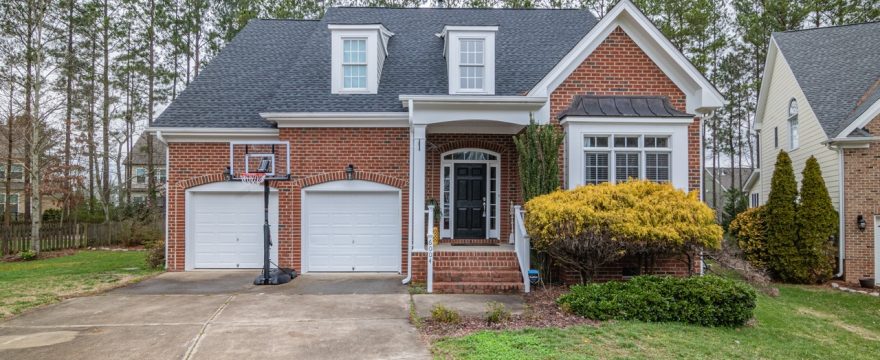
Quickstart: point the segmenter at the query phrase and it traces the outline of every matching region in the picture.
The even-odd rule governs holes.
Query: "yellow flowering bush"
[[[675,252],[689,254],[701,248],[716,249],[720,247],[723,233],[722,228],[716,224],[714,212],[697,198],[696,191],[689,194],[670,185],[638,180],[615,184],[588,185],[569,190],[560,190],[534,198],[527,203],[526,226],[534,247],[538,250],[547,252],[557,260],[578,270],[583,281],[591,280],[600,266],[618,260],[627,254],[651,254]]]

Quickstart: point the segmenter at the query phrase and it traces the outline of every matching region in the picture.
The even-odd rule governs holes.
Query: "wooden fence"
[[[79,223],[55,223],[43,222],[40,231],[40,245],[41,251],[45,251],[91,247],[104,247],[129,246],[139,243],[139,239],[133,239],[130,225],[128,226],[121,222],[114,222],[97,224]],[[0,241],[8,241],[8,247],[7,254],[14,254],[31,248],[31,223],[16,223],[8,230],[0,224]],[[152,225],[158,230],[162,228],[161,224]]]

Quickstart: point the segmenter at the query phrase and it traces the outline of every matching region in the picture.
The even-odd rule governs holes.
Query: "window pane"
[[[609,181],[609,154],[602,152],[585,152],[585,184],[596,184]]]
[[[629,179],[639,179],[639,153],[634,153],[618,152],[615,156],[615,181],[625,181]]]
[[[366,88],[366,65],[343,65],[344,88],[353,89],[362,89]]]
[[[460,42],[460,60],[462,65],[483,65],[484,54],[483,49],[483,39],[462,39]]]
[[[585,139],[585,147],[596,148],[608,148],[608,136],[586,136]]]
[[[446,160],[497,160],[497,156],[483,152],[475,151],[464,151],[445,155],[444,158]]]
[[[669,136],[645,136],[645,145],[643,145],[647,148],[669,148]]]
[[[646,153],[646,178],[649,180],[659,182],[668,182],[670,175],[670,153]]]
[[[633,148],[638,148],[638,142],[639,136],[614,136],[614,147]]]
[[[790,121],[790,129],[791,145],[791,149],[794,149],[798,147],[799,143],[798,125],[798,121],[797,117],[793,117]]]
[[[483,85],[484,72],[484,68],[481,66],[466,66],[462,65],[464,66],[460,66],[460,84],[461,88],[466,89],[482,89]]]

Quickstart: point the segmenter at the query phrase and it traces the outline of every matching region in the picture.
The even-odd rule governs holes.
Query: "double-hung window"
[[[367,50],[366,39],[343,39],[343,57],[342,61],[343,73],[343,89],[348,90],[367,90]]]
[[[460,46],[460,86],[462,90],[481,90],[484,88],[485,66],[484,39],[469,39],[463,38],[459,40]]]
[[[23,165],[19,164],[13,164],[11,167],[11,171],[10,176],[13,181],[22,181],[24,178],[24,169]],[[2,177],[0,177],[0,181],[5,181],[6,174],[5,173],[5,165],[2,165],[2,170],[0,170],[0,174],[2,174]]]
[[[584,135],[584,184],[596,184],[604,182],[622,182],[631,179],[645,179],[658,182],[671,182],[671,152],[670,135],[652,135],[626,134],[624,135]]]
[[[10,194],[8,199],[9,203],[9,208],[13,216],[17,215],[18,209],[18,198],[19,198],[18,194]],[[6,204],[7,200],[4,194],[0,194],[0,216],[6,212]]]
[[[145,184],[146,182],[146,169],[142,168],[136,168],[135,171],[135,180],[137,184]]]

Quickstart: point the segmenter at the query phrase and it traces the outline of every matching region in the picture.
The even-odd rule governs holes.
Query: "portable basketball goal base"
[[[287,181],[291,180],[290,161],[290,143],[285,141],[257,141],[251,142],[243,141],[241,142],[230,142],[229,165],[225,171],[227,181],[238,181],[253,184],[263,184],[263,207],[264,213],[263,236],[263,266],[261,274],[254,281],[254,285],[277,285],[287,283],[297,276],[295,269],[284,268],[272,263],[270,256],[270,248],[272,247],[271,228],[269,221],[270,195],[270,181]]]

